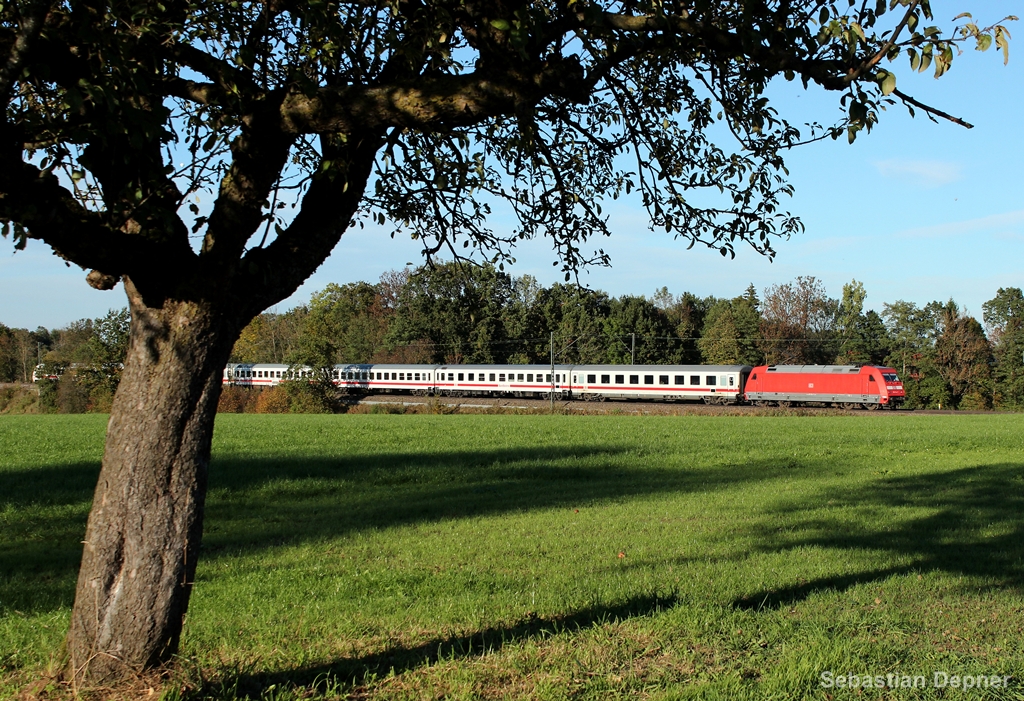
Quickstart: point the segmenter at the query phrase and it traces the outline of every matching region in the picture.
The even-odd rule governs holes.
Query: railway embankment
[[[39,413],[40,401],[40,395],[38,386],[28,383],[0,383],[0,414],[24,414]]]

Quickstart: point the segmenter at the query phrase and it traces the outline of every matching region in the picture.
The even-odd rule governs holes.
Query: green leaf
[[[507,20],[501,19],[490,20],[490,25],[494,28],[500,31],[507,31],[511,28],[511,24]]]
[[[894,73],[885,71],[880,83],[882,94],[886,96],[890,95],[896,89],[896,77]]]
[[[819,14],[819,25],[825,25],[829,18],[829,11],[827,7],[822,7],[822,8]]]
[[[932,55],[930,51],[925,51],[922,55],[921,60],[921,64],[919,68],[919,72],[923,72],[927,70],[930,65],[932,61]]]
[[[977,47],[976,47],[978,51],[987,51],[991,46],[993,39],[991,35],[985,34],[980,34],[977,39]]]

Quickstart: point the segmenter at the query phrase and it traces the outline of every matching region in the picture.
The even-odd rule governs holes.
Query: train
[[[720,405],[791,406],[823,405],[847,409],[899,409],[905,398],[904,388],[895,368],[866,365],[597,365],[517,365],[349,364],[320,369],[279,364],[231,363],[223,371],[223,385],[247,387],[271,387],[287,381],[311,381],[320,376],[349,394],[388,393],[446,397],[493,397],[577,399],[587,401],[626,400],[650,400],[672,402],[701,402]]]

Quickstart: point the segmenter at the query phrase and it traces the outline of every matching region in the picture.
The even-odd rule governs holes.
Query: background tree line
[[[109,311],[103,318],[78,320],[63,328],[51,330],[39,326],[35,331],[8,328],[0,322],[0,383],[30,383],[37,365],[42,365],[42,374],[60,377],[55,380],[45,379],[40,382],[39,409],[45,412],[80,413],[89,411],[106,412],[110,410],[112,399],[120,378],[121,368],[127,351],[130,317],[127,308]]]
[[[557,363],[629,364],[634,356],[637,364],[882,364],[896,367],[905,381],[909,406],[920,408],[1024,408],[1024,297],[1020,288],[1001,289],[983,305],[983,322],[965,314],[953,300],[918,305],[902,300],[882,305],[881,313],[865,308],[866,289],[856,280],[844,285],[840,298],[830,298],[820,280],[808,275],[758,292],[753,285],[733,299],[673,293],[664,287],[649,297],[628,295],[615,298],[601,291],[557,283],[545,288],[530,276],[515,277],[489,266],[446,265],[388,272],[376,283],[331,284],[311,296],[310,302],[283,313],[264,312],[245,328],[233,350],[232,361],[324,365],[371,362],[460,363],[549,363],[553,332]],[[0,324],[0,382],[28,382],[37,362],[63,373],[61,380],[41,383],[41,407],[48,412],[108,411],[127,344],[128,314],[124,308],[94,320],[83,319],[61,329],[10,329]]]

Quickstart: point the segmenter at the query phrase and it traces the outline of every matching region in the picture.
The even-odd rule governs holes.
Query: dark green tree
[[[761,336],[763,321],[760,312],[760,301],[752,283],[742,296],[729,300],[721,300],[709,309],[705,317],[705,322],[698,345],[704,362],[711,364],[738,364],[757,365],[761,363],[764,356],[761,349]]]
[[[907,395],[906,404],[909,408],[933,408],[951,406],[952,398],[951,390],[936,367],[935,342],[942,332],[940,312],[943,306],[941,302],[932,302],[922,308],[911,302],[900,300],[891,304],[884,304],[882,316],[890,337],[890,352],[883,363],[898,370]]]
[[[0,382],[13,382],[20,381],[21,377],[18,348],[18,340],[16,330],[11,329],[0,323]]]
[[[940,312],[941,334],[937,337],[935,345],[935,367],[950,389],[953,408],[977,409],[990,408],[992,403],[992,388],[991,379],[992,351],[981,324],[972,317],[961,313],[958,306],[951,300],[942,307]]]
[[[666,314],[674,330],[674,335],[679,339],[680,349],[679,362],[686,364],[696,364],[701,362],[701,354],[697,344],[705,321],[705,316],[717,300],[713,297],[702,298],[687,291],[677,296],[669,292],[666,286],[652,295],[652,302]]]
[[[345,285],[329,284],[322,290],[312,295],[304,321],[302,345],[291,354],[291,361],[306,364],[330,366],[339,363],[365,363],[380,359],[385,347],[385,340],[393,314],[391,309],[386,306],[377,287],[364,281]]]
[[[67,641],[70,671],[100,681],[170,660],[176,651],[199,553],[210,448],[222,369],[242,331],[257,314],[291,295],[320,265],[349,226],[370,219],[390,221],[422,242],[428,257],[446,248],[503,260],[515,240],[548,235],[568,276],[585,262],[607,260],[591,240],[609,232],[600,201],[637,191],[654,228],[730,253],[742,243],[770,255],[772,237],[800,231],[800,222],[783,210],[785,149],[822,133],[801,134],[770,106],[765,89],[777,75],[837,93],[846,112],[826,135],[852,137],[875,124],[882,108],[900,102],[941,115],[898,90],[891,61],[901,56],[917,69],[925,58],[942,75],[960,43],[1006,47],[1005,31],[964,21],[950,33],[931,27],[927,0],[847,4],[784,0],[607,3],[450,0],[345,0],[336,3],[140,2],[89,3],[5,3],[0,11],[0,91],[5,107],[0,133],[0,217],[19,248],[30,238],[43,241],[64,259],[88,270],[88,283],[103,290],[123,282],[132,316],[128,357],[110,418],[102,473],[91,513]],[[501,234],[487,227],[490,201],[507,200],[520,222]]]
[[[545,320],[545,326],[555,333],[555,363],[588,364],[605,362],[608,351],[605,324],[610,312],[611,301],[605,292],[592,290],[573,285],[555,284],[539,292],[536,305]]]
[[[1020,288],[1000,288],[994,298],[983,305],[983,316],[993,347],[996,363],[994,370],[994,401],[997,407],[1018,409],[1024,406],[1024,296]]]
[[[889,352],[890,342],[887,330],[880,316],[872,310],[863,311],[866,292],[862,283],[855,280],[843,286],[843,294],[839,304],[837,329],[839,349],[835,362],[839,364],[867,364],[876,365],[883,364]]]
[[[481,363],[504,362],[514,349],[510,343],[504,326],[505,311],[514,298],[513,280],[510,276],[489,265],[475,266],[451,263],[437,266],[424,266],[413,273],[400,293],[388,332],[387,343],[392,346],[422,345],[433,362],[446,363]]]
[[[643,297],[626,295],[611,300],[604,324],[607,348],[605,362],[612,364],[630,364],[635,357],[635,364],[676,363],[680,361],[682,349],[667,315],[652,302]]]

